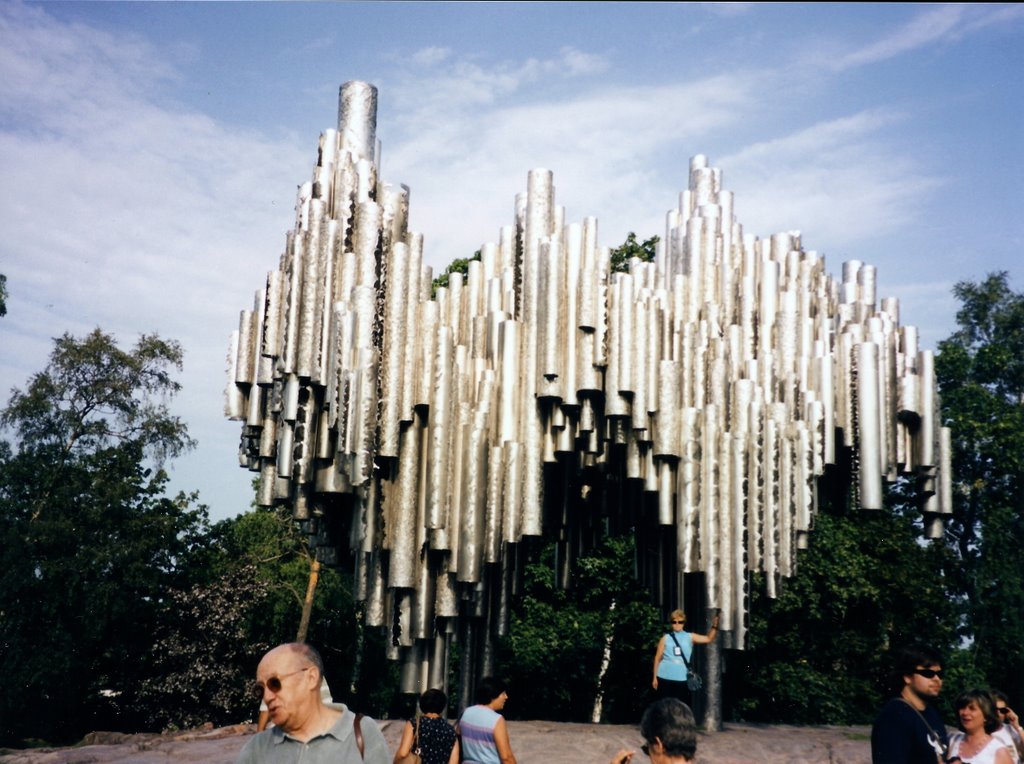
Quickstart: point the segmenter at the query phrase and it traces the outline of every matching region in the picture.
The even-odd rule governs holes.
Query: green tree
[[[5,316],[7,312],[6,301],[8,296],[8,292],[6,284],[6,277],[4,274],[0,274],[0,317]]]
[[[447,287],[449,283],[449,278],[452,273],[459,273],[464,274],[468,273],[469,263],[481,260],[481,250],[477,250],[471,258],[457,258],[448,266],[444,272],[432,280],[432,296],[436,294],[437,290],[442,287]]]
[[[79,341],[67,335],[57,340],[46,369],[32,377],[24,391],[15,390],[0,419],[14,438],[0,443],[0,668],[13,691],[0,694],[0,738],[8,742],[32,737],[68,742],[91,728],[134,724],[130,718],[112,719],[123,698],[134,695],[157,623],[159,605],[169,588],[185,586],[191,556],[201,544],[206,527],[206,508],[192,495],[165,496],[168,478],[158,461],[191,446],[185,425],[169,413],[168,402],[178,388],[170,373],[182,363],[180,347],[153,336],[143,336],[131,351],[119,350],[113,338],[97,330]]]
[[[509,680],[511,697],[529,698],[529,706],[509,706],[511,718],[536,718],[539,709],[543,709],[543,718],[551,720],[589,722],[598,689],[603,690],[604,719],[620,723],[635,722],[650,698],[650,663],[659,630],[659,613],[651,603],[650,594],[637,585],[634,576],[634,542],[631,535],[606,538],[601,545],[577,561],[576,577],[568,590],[555,586],[555,543],[546,543],[526,569],[523,595],[514,605],[509,635],[503,640],[499,654],[499,672]],[[611,644],[609,667],[599,685],[604,649]]]
[[[133,700],[148,725],[155,729],[197,727],[207,722],[220,726],[255,716],[256,706],[248,691],[258,659],[272,644],[259,639],[252,626],[253,615],[262,607],[267,597],[267,591],[252,565],[241,564],[208,583],[196,583],[191,588],[174,590],[165,601],[164,614],[147,663],[153,668]]]
[[[167,400],[178,393],[181,385],[172,378],[172,371],[181,369],[182,351],[178,343],[164,340],[154,335],[142,335],[132,351],[118,349],[113,337],[96,329],[80,341],[67,333],[57,340],[47,368],[30,379],[25,391],[14,389],[8,404],[0,415],[0,423],[14,431],[23,450],[35,450],[53,459],[51,478],[57,479],[61,466],[79,455],[88,455],[121,445],[135,445],[158,464],[194,446],[184,423],[170,412]],[[41,502],[36,508],[39,513],[44,509]]]
[[[782,581],[778,597],[772,601],[765,596],[763,575],[754,576],[751,588],[751,609],[747,651],[728,653],[725,678],[727,711],[736,719],[804,724],[835,724],[870,723],[888,686],[889,650],[925,639],[946,652],[956,644],[958,616],[955,603],[949,601],[941,572],[946,554],[942,544],[921,545],[912,509],[888,512],[838,512],[834,510],[819,512],[809,547],[799,553],[797,575]]]
[[[252,570],[254,584],[260,592],[258,604],[245,617],[246,643],[261,647],[247,650],[250,658],[241,653],[236,654],[248,676],[252,675],[261,649],[269,645],[296,640],[312,562],[309,541],[304,529],[293,520],[286,509],[258,507],[251,511],[217,523],[211,530],[210,539],[214,557],[209,568],[220,576],[231,575],[243,568]],[[336,568],[324,566],[320,569],[306,640],[321,652],[325,663],[325,673],[335,698],[346,699],[353,678],[353,645],[356,641],[356,607],[352,597],[350,576]],[[244,706],[238,709],[240,719],[256,711]]]
[[[630,260],[635,257],[645,262],[653,261],[656,254],[657,244],[661,238],[655,235],[639,243],[634,232],[629,232],[623,244],[611,250],[611,272],[624,272],[628,271]]]
[[[978,282],[959,282],[953,291],[962,306],[956,315],[959,329],[939,345],[936,366],[944,421],[953,431],[954,514],[948,524],[948,538],[959,564],[950,571],[952,593],[968,605],[967,632],[970,658],[980,674],[1018,698],[1024,693],[1024,564],[1024,416],[1024,293],[1011,291],[1007,272],[998,272]]]

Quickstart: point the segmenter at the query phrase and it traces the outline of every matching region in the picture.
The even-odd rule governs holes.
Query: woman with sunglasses
[[[1001,740],[1011,753],[1011,757],[1016,764],[1024,758],[1024,730],[1022,730],[1018,716],[1008,705],[1009,698],[1006,693],[994,688],[989,690],[996,704],[996,712],[1001,717],[1002,727],[992,734],[996,739]]]
[[[962,731],[951,735],[947,761],[951,764],[1012,764],[1012,758],[1004,744],[991,735],[1002,725],[995,710],[995,702],[987,690],[973,689],[960,694],[956,700],[959,725]]]
[[[686,617],[682,610],[676,609],[670,615],[671,630],[660,639],[654,657],[652,686],[659,698],[674,697],[688,704],[692,702],[692,695],[687,681],[692,669],[693,644],[707,644],[713,642],[717,636],[719,619],[717,613],[713,616],[711,628],[707,634],[690,633],[684,630]]]

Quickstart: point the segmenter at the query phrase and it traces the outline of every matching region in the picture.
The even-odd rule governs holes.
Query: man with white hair
[[[643,714],[640,725],[640,731],[645,741],[641,748],[652,764],[690,764],[695,760],[697,743],[696,722],[692,711],[688,705],[673,697],[667,697],[657,701],[648,707]],[[624,748],[617,753],[609,764],[632,764],[636,752]]]
[[[301,760],[305,764],[389,764],[390,758],[387,745],[377,723],[370,718],[354,714],[341,704],[325,704],[321,697],[321,684],[323,680],[323,664],[318,651],[303,643],[287,643],[271,649],[258,664],[254,692],[266,705],[275,727],[258,733],[245,745],[236,764],[290,764]]]

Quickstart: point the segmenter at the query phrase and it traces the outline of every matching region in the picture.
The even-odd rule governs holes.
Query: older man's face
[[[262,659],[257,670],[256,680],[263,690],[262,699],[267,705],[272,721],[285,732],[296,730],[312,710],[318,696],[315,690],[317,672],[314,666],[298,653],[287,649],[275,648]]]

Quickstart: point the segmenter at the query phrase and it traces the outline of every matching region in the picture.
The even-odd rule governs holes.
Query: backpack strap
[[[949,746],[943,739],[939,733],[916,707],[904,698],[900,696],[899,700],[903,701],[908,706],[915,712],[927,729],[928,732],[926,736],[929,742],[936,751],[937,756],[940,756],[943,761],[948,754]]]
[[[361,730],[360,724],[363,714],[357,713],[355,716],[353,723],[353,727],[356,743],[360,754],[360,758],[364,760],[365,756],[364,752],[365,746],[364,739]]]

